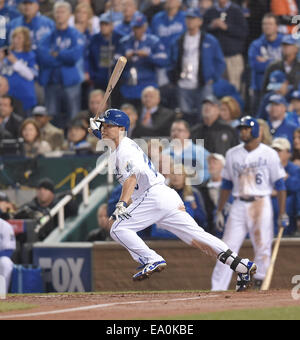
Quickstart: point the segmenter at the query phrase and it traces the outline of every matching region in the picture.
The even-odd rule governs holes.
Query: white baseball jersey
[[[0,252],[4,250],[15,250],[16,248],[16,243],[14,231],[11,225],[2,219],[0,219]]]
[[[259,196],[266,196],[271,195],[275,183],[279,180],[285,178],[286,173],[281,163],[278,155],[276,151],[264,144],[260,144],[255,150],[248,152],[245,148],[243,143],[227,151],[226,160],[226,164],[223,170],[222,177],[226,180],[233,181],[233,196],[236,197]]]
[[[126,180],[132,175],[136,175],[137,181],[137,185],[134,192],[132,196],[132,200],[134,201],[140,197],[147,190],[154,185],[159,184],[163,184],[165,180],[164,176],[157,172],[152,162],[139,146],[132,140],[126,137],[121,141],[121,142],[116,150],[111,154],[109,162],[110,162],[110,166],[113,166],[115,170],[114,173],[119,183],[123,185]]]

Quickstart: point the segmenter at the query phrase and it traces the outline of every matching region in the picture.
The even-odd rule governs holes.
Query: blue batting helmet
[[[110,109],[106,111],[103,116],[99,118],[99,122],[117,126],[121,127],[125,127],[126,131],[128,131],[130,126],[130,122],[129,118],[126,113],[120,110],[116,109]]]
[[[251,128],[252,132],[251,133],[253,138],[257,138],[259,137],[259,133],[260,127],[258,121],[254,118],[250,116],[245,116],[247,117],[244,117],[240,120],[240,124],[238,125],[238,129],[240,129],[244,127],[248,127]]]

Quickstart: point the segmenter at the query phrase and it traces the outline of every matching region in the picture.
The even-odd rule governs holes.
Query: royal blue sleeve
[[[286,190],[286,186],[283,178],[275,182],[274,186],[275,190],[280,191],[284,191]]]
[[[222,184],[221,188],[224,190],[232,190],[233,188],[233,182],[225,179],[222,180]]]

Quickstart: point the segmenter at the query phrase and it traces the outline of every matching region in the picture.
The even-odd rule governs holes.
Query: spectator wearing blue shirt
[[[142,14],[140,14],[135,16],[131,24],[133,29],[133,34],[127,36],[121,39],[116,57],[117,58],[122,55],[126,56],[128,60],[121,82],[120,91],[124,102],[128,102],[136,105],[139,107],[141,104],[141,96],[142,92],[146,87],[151,86],[158,87],[157,78],[155,72],[157,68],[164,67],[168,64],[168,57],[164,47],[159,38],[151,34],[146,33],[148,27],[146,17]]]
[[[293,145],[294,133],[297,128],[297,126],[290,122],[286,117],[287,107],[287,103],[286,99],[282,96],[278,95],[274,95],[270,97],[269,118],[268,120],[270,128],[270,131],[273,137],[279,138],[279,137],[288,139],[291,145]]]
[[[84,38],[80,32],[74,28],[69,27],[68,23],[71,13],[71,7],[69,3],[65,2],[57,2],[54,7],[54,14],[57,28],[43,39],[38,49],[38,57],[40,68],[40,84],[44,87],[47,94],[45,102],[49,114],[54,117],[54,125],[61,128],[65,128],[68,121],[79,113],[81,101],[81,92],[82,74],[79,66],[84,56]],[[66,113],[66,117],[62,117],[62,113]]]
[[[55,28],[55,25],[53,21],[47,17],[40,14],[39,11],[39,0],[22,0],[22,16],[18,17],[10,22],[8,26],[8,44],[11,40],[11,34],[15,28],[22,26],[26,27],[30,30],[31,34],[32,42],[32,49],[36,50],[41,39]]]
[[[105,91],[108,83],[109,78],[109,74],[113,67],[114,60],[113,58],[118,48],[120,37],[117,33],[113,31],[114,27],[111,17],[109,13],[105,13],[100,16],[100,20],[101,32],[93,36],[89,48],[89,66],[90,76],[95,88],[101,89]]]
[[[278,18],[274,14],[270,13],[264,16],[262,23],[262,28],[263,34],[256,40],[252,42],[249,48],[248,53],[249,63],[251,70],[251,75],[252,105],[252,112],[256,112],[258,107],[260,100],[261,91],[263,86],[264,74],[269,64],[273,62],[281,59],[282,55],[282,48],[281,43],[283,36],[282,34],[278,33]]]
[[[13,97],[21,101],[26,114],[29,115],[33,107],[37,106],[37,100],[35,90],[34,80],[38,73],[38,68],[36,60],[36,56],[31,47],[30,31],[24,27],[18,27],[12,33],[12,43],[10,48],[7,52],[7,57],[3,51],[0,55],[0,73],[7,78],[9,85],[9,94]]]
[[[6,21],[6,24],[9,24],[10,21],[16,18],[21,16],[21,13],[15,8],[7,5],[7,1],[5,0],[0,0],[0,16],[4,17]]]
[[[291,121],[293,123],[299,128],[300,126],[300,91],[293,91],[290,97],[290,101],[292,109],[292,111],[287,113],[287,119]]]
[[[273,140],[272,147],[274,149],[277,151],[282,165],[287,173],[287,177],[285,179],[285,183],[287,191],[286,210],[289,216],[290,220],[290,225],[285,231],[286,234],[292,234],[296,231],[296,227],[299,210],[299,206],[297,206],[297,196],[300,191],[300,167],[294,164],[290,161],[291,157],[291,144],[287,139],[283,138],[277,138]],[[277,227],[278,213],[279,210],[277,198],[272,195],[272,202],[274,210],[274,215],[275,233],[277,233],[278,225]]]
[[[173,69],[171,75],[172,79],[178,87],[178,93],[180,108],[185,120],[192,124],[197,122],[200,115],[203,99],[213,94],[213,84],[221,78],[226,68],[224,56],[220,45],[217,39],[210,34],[208,34],[201,30],[203,22],[202,15],[198,9],[189,8],[186,13],[186,18],[187,32],[178,39],[172,46],[170,55],[173,65]]]
[[[133,20],[134,15],[138,14],[139,12],[138,11],[137,0],[124,0],[122,1],[123,11],[123,22],[115,26],[115,31],[119,36],[123,37],[132,33],[131,21]]]

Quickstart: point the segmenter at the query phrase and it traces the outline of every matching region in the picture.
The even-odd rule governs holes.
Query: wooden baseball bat
[[[127,61],[126,57],[122,56],[118,59],[118,61],[110,78],[104,97],[102,102],[101,103],[97,113],[94,119],[98,119],[101,114],[102,114],[108,100],[112,92],[120,78],[123,71],[126,65]]]
[[[269,290],[271,283],[273,275],[275,265],[277,257],[279,250],[281,240],[283,235],[284,229],[282,226],[279,231],[278,235],[273,251],[270,265],[268,269],[267,273],[262,285],[261,290],[264,291]]]

